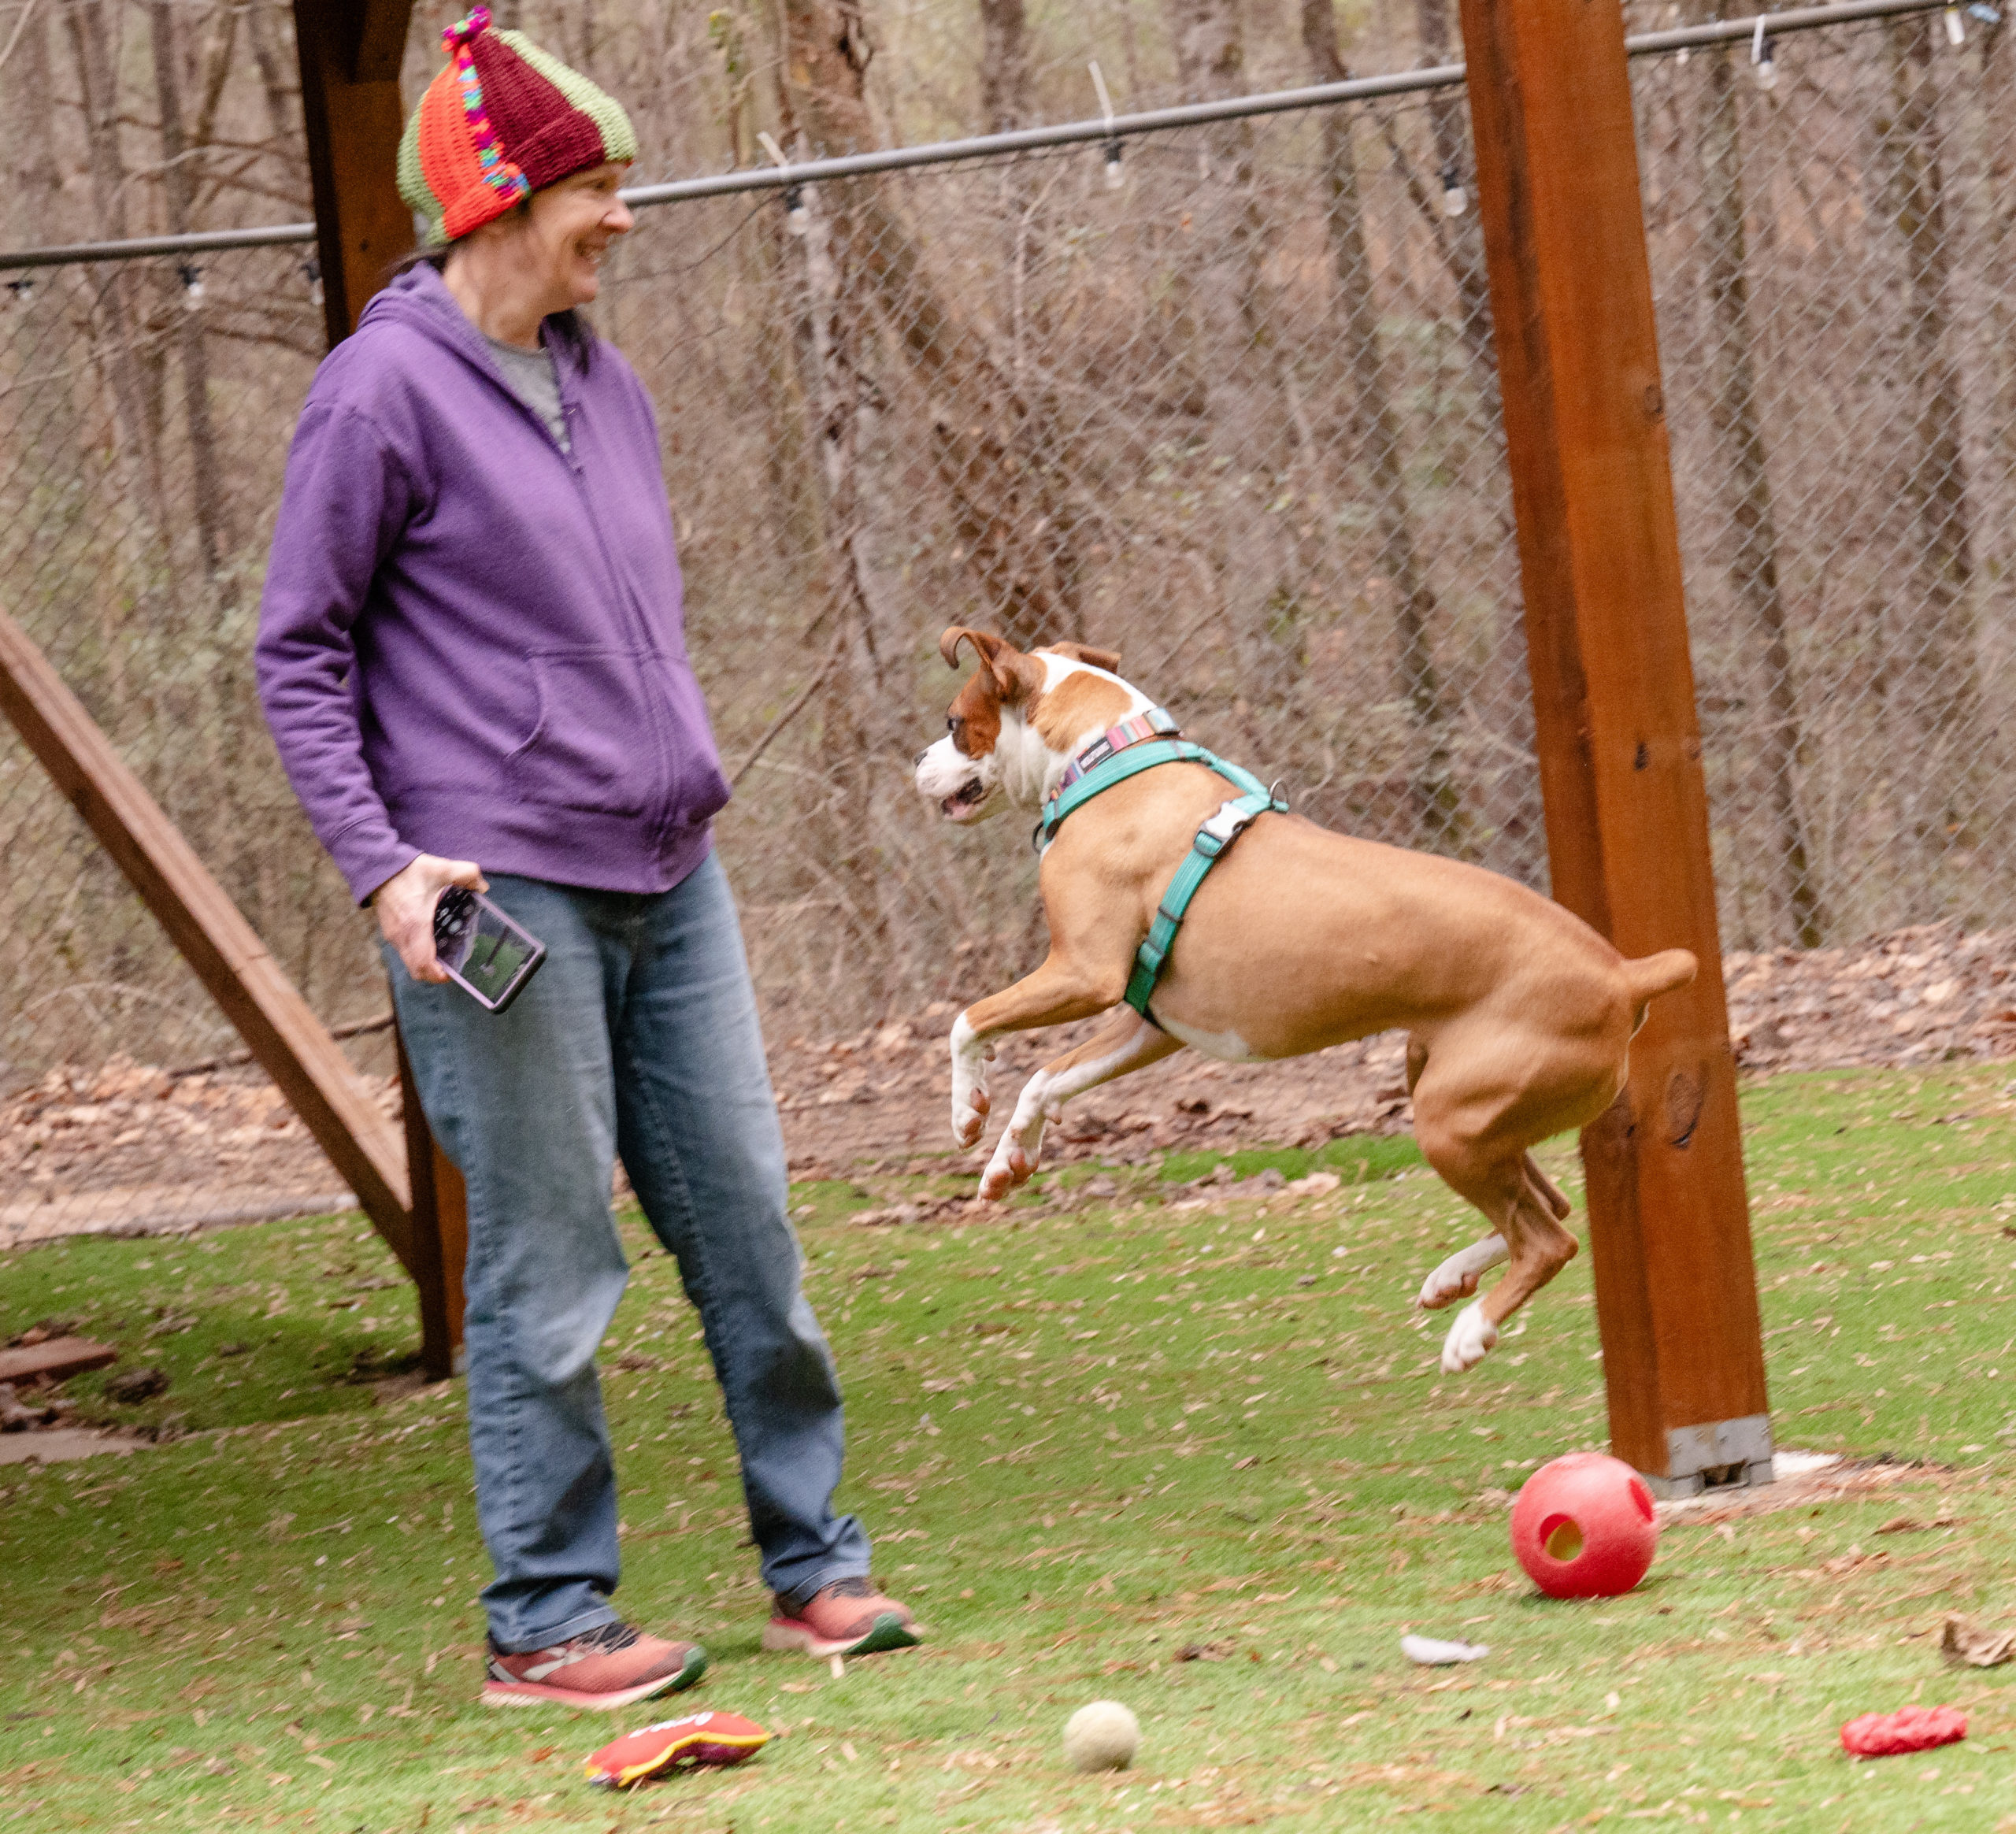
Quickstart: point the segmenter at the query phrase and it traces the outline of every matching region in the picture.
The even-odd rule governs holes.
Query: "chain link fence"
[[[719,826],[773,1030],[821,1036],[996,984],[1040,955],[1032,858],[1020,832],[951,830],[910,789],[909,767],[957,687],[936,652],[947,624],[1100,644],[1207,743],[1290,787],[1296,806],[1322,822],[1547,883],[1514,538],[1462,89],[1446,85],[1319,109],[648,209],[607,262],[597,323],[635,363],[659,405],[694,648],[739,795]],[[2010,48],[1925,15],[1638,59],[1633,71],[1726,945],[1814,947],[1933,917],[1997,922],[2013,880],[2001,733],[2011,691],[2006,525],[2011,484]],[[0,322],[0,590],[327,1020],[367,1025],[386,1002],[371,937],[297,813],[258,715],[249,661],[261,571],[288,434],[321,342],[308,250],[272,248],[15,272]],[[11,734],[0,734],[0,1236],[83,1206],[97,1221],[258,1201],[261,1180],[319,1191],[331,1176],[280,1110],[228,1073],[235,1040],[75,816]],[[57,1117],[81,1110],[135,1137],[126,1151],[70,1152]],[[369,1073],[390,1069],[384,1034],[364,1031],[354,1049]]]

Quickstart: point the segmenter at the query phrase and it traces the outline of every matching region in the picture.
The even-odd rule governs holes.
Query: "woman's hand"
[[[372,893],[370,902],[377,916],[381,931],[415,980],[441,984],[450,978],[436,961],[432,921],[441,891],[453,885],[477,891],[487,891],[487,883],[475,862],[446,859],[422,853]]]

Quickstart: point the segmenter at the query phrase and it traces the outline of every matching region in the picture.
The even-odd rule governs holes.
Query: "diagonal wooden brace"
[[[398,1127],[378,1109],[322,1023],[285,976],[252,928],[20,625],[0,610],[0,713],[3,712],[124,874],[352,1190],[376,1230],[416,1279],[423,1273],[416,1256],[405,1145]]]

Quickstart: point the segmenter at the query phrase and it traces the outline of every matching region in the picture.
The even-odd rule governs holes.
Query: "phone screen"
[[[443,891],[435,910],[435,928],[436,955],[442,966],[484,1006],[501,1012],[510,1002],[545,957],[544,946],[487,898],[458,887]]]

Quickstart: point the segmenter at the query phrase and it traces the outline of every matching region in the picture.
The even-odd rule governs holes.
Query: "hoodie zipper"
[[[575,483],[584,514],[592,530],[605,567],[632,626],[632,640],[639,655],[658,658],[660,652],[628,578],[617,566],[578,455],[578,404],[571,394],[572,377],[564,375],[558,356],[546,350],[553,365],[562,416],[569,428],[569,443],[563,447],[543,417],[509,383],[486,349],[487,372],[562,459]],[[653,844],[662,858],[682,785],[675,780],[673,734],[676,717],[652,676],[639,672],[656,726],[660,752],[662,793],[660,810],[650,832]]]
[[[562,413],[569,428],[569,446],[563,448],[542,418],[510,385],[478,334],[450,295],[444,303],[429,298],[426,280],[417,276],[413,298],[403,285],[380,295],[366,311],[410,303],[421,313],[423,322],[445,319],[442,332],[466,357],[480,349],[482,360],[476,367],[513,402],[562,458],[573,480],[607,572],[628,611],[639,654],[657,658],[660,652],[628,576],[617,566],[578,455],[576,402],[571,395],[572,379],[553,357]],[[644,687],[658,732],[662,791],[660,812],[650,835],[662,858],[682,785],[674,780],[673,733],[677,724],[676,713],[657,683],[647,676]],[[437,274],[429,276],[445,295],[447,289]]]
[[[569,428],[569,448],[563,451],[606,569],[631,617],[642,653],[657,659],[660,654],[630,580],[617,563],[578,457],[576,406],[564,383],[560,389],[562,414]],[[662,858],[681,787],[674,779],[673,732],[677,720],[653,676],[644,680],[658,725],[664,792],[660,812],[651,832],[654,844]],[[560,380],[559,365],[555,359],[556,382]]]

